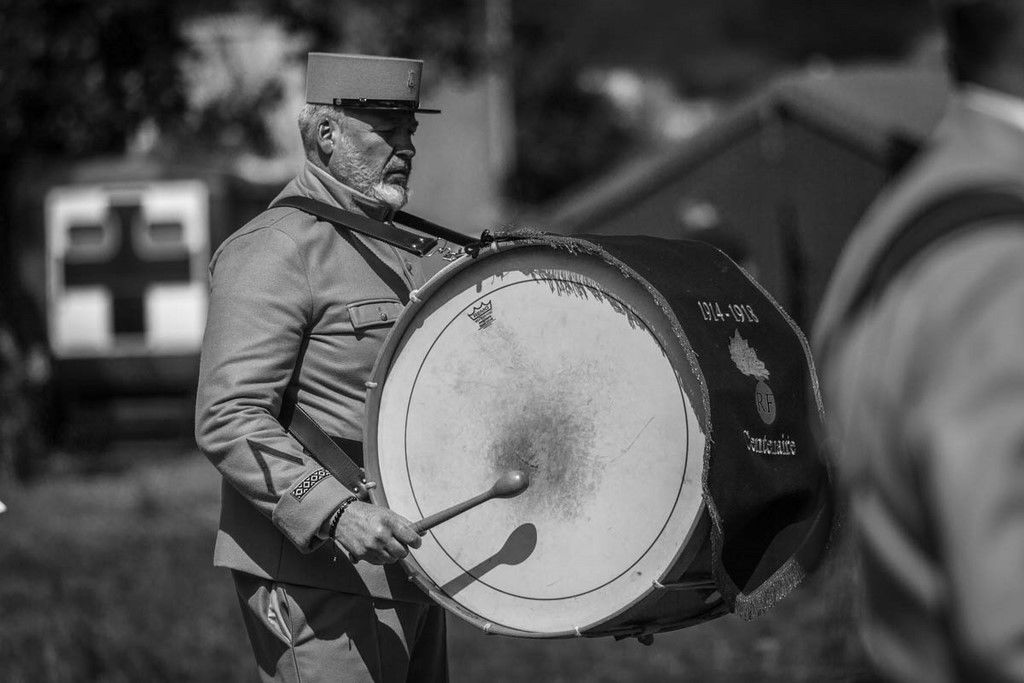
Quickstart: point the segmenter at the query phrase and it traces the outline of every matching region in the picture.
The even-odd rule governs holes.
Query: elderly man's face
[[[328,163],[329,170],[337,179],[356,190],[381,201],[394,209],[402,208],[408,198],[408,183],[411,172],[411,162],[415,152],[412,137],[418,125],[414,113],[379,110],[366,110],[350,109],[334,129],[334,149]]]

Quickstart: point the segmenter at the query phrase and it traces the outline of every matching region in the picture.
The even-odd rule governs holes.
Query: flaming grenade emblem
[[[775,398],[767,382],[770,374],[766,366],[758,357],[755,351],[746,340],[742,338],[736,329],[730,340],[729,349],[731,358],[741,373],[756,378],[757,382],[755,389],[755,406],[760,417],[766,425],[770,425],[775,421],[777,414]]]

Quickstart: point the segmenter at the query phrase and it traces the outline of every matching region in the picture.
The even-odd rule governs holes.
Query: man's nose
[[[399,131],[395,137],[393,143],[396,155],[405,158],[410,159],[416,154],[416,149],[412,141],[413,132],[409,131]]]

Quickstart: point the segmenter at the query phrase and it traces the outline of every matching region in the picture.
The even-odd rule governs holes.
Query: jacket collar
[[[340,182],[328,172],[307,160],[298,175],[283,189],[278,198],[298,194],[383,222],[391,221],[395,213],[391,207],[361,193]]]
[[[326,171],[307,161],[297,176],[284,187],[278,198],[294,195],[304,196],[319,201],[380,221],[390,221],[395,212],[389,207],[358,192],[336,180]],[[379,240],[353,232],[349,238],[363,245],[372,253],[404,283],[408,277],[406,261],[401,258],[395,248]]]

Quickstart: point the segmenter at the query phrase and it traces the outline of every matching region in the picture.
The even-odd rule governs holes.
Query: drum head
[[[673,321],[644,286],[598,256],[569,253],[541,245],[507,247],[457,262],[434,278],[396,324],[374,371],[377,388],[368,396],[367,467],[380,486],[374,499],[414,521],[487,490],[502,472],[518,469],[530,475],[530,487],[516,498],[494,499],[431,530],[406,562],[407,569],[444,605],[492,630],[551,637],[571,635],[600,623],[638,601],[675,565],[703,513],[702,481],[705,438],[692,405],[702,400],[701,379],[672,328]]]

